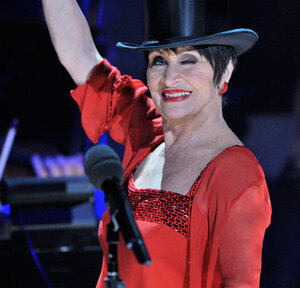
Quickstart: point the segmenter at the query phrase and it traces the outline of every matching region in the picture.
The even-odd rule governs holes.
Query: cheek
[[[150,92],[150,93],[154,93],[156,90],[157,92],[159,80],[159,75],[157,75],[157,73],[152,72],[148,72],[146,73],[147,81],[147,87],[149,88]]]
[[[185,76],[189,79],[194,82],[194,83],[198,81],[207,83],[212,82],[213,78],[213,71],[210,69],[206,69],[208,68],[204,67],[200,69],[193,69],[186,71],[185,72]]]
[[[203,92],[207,93],[211,91],[214,87],[213,82],[213,77],[210,73],[196,72],[192,72],[185,75],[186,77],[186,82],[187,82],[193,87],[200,92],[202,91]]]

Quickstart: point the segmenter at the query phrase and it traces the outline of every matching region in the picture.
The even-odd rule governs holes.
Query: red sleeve
[[[232,204],[227,214],[221,231],[219,247],[219,259],[223,285],[227,288],[250,288],[259,287],[261,266],[262,251],[262,247],[265,230],[270,223],[271,207],[265,182],[262,178],[259,182],[254,183],[243,192]]]
[[[262,248],[264,234],[266,229],[270,223],[271,215],[271,206],[267,187],[263,171],[255,157],[247,148],[237,148],[224,153],[222,157],[215,167],[215,180],[212,189],[214,197],[212,208],[209,215],[210,221],[210,229],[216,237],[215,245],[218,245],[218,264],[220,268],[223,287],[230,288],[258,288],[260,279]]]
[[[104,59],[95,67],[89,80],[84,84],[71,91],[72,96],[78,104],[81,112],[81,117],[82,125],[88,137],[93,143],[97,143],[100,137],[104,132],[108,131],[113,139],[119,143],[125,145],[127,134],[132,125],[138,126],[144,121],[151,120],[159,115],[153,112],[155,108],[151,99],[144,95],[147,90],[146,86],[139,80],[135,80],[126,75],[122,76],[117,68],[110,65],[108,61]]]

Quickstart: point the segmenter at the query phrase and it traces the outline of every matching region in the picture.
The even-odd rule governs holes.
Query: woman
[[[147,89],[143,83],[128,76],[121,76],[119,71],[100,56],[92,40],[88,26],[75,1],[43,0],[45,14],[53,43],[61,61],[79,86],[71,93],[82,111],[82,124],[89,138],[96,143],[103,132],[108,131],[113,139],[125,146],[123,164],[125,171],[124,186],[127,190],[134,211],[134,215],[147,246],[153,263],[150,267],[139,266],[131,253],[121,241],[119,252],[119,263],[120,277],[128,287],[259,287],[262,244],[265,230],[270,221],[271,209],[266,183],[262,169],[254,156],[228,127],[222,116],[222,96],[226,91],[238,56],[250,49],[257,40],[257,35],[250,29],[225,30],[222,26],[226,21],[213,14],[215,8],[200,1],[174,1],[167,0],[145,1],[146,21],[146,40],[142,45],[118,43],[118,47],[145,52],[148,64],[147,73],[147,82],[152,99],[144,95]],[[109,219],[105,212],[99,228],[100,240],[105,256],[107,251],[105,227]],[[106,255],[97,287],[104,287],[107,260]],[[205,15],[210,15],[213,20],[205,19]]]

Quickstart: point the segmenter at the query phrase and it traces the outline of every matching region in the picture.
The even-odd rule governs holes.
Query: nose
[[[173,63],[169,63],[166,67],[163,74],[162,80],[164,84],[166,87],[170,87],[174,86],[174,84],[178,82],[180,78],[180,72],[177,66]]]

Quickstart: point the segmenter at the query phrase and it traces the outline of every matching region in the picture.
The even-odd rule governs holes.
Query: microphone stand
[[[119,232],[120,228],[116,219],[116,215],[118,214],[118,210],[113,201],[111,201],[109,193],[105,193],[105,202],[109,210],[111,219],[109,224],[107,226],[107,241],[109,245],[108,258],[107,276],[104,280],[106,288],[126,288],[126,284],[119,278],[117,252],[118,252],[119,236]]]
[[[126,287],[124,282],[118,277],[117,251],[119,240],[119,231],[121,232],[127,248],[131,249],[139,263],[145,265],[151,265],[151,260],[134,218],[133,212],[128,198],[120,183],[123,176],[123,168],[118,156],[111,148],[103,146],[93,146],[87,153],[85,157],[85,170],[91,183],[104,192],[105,196],[105,202],[110,214],[111,221],[107,227],[107,242],[109,243],[108,262],[108,269],[107,278],[105,278],[106,288],[113,288],[118,287],[122,288]]]
[[[110,222],[107,227],[107,241],[109,245],[108,260],[108,269],[107,278],[105,278],[106,288],[126,288],[125,283],[119,278],[118,271],[117,252],[119,240],[119,232],[121,232],[127,247],[133,251],[139,263],[146,265],[151,265],[151,260],[134,219],[131,208],[126,195],[120,186],[117,178],[112,178],[114,179],[104,181],[101,187],[105,195],[105,202],[110,214]]]
[[[126,284],[119,278],[118,267],[117,253],[118,249],[119,237],[119,230],[114,231],[114,225],[112,221],[107,225],[107,241],[109,244],[108,261],[108,265],[107,278],[105,278],[105,287],[108,288],[126,288]]]

